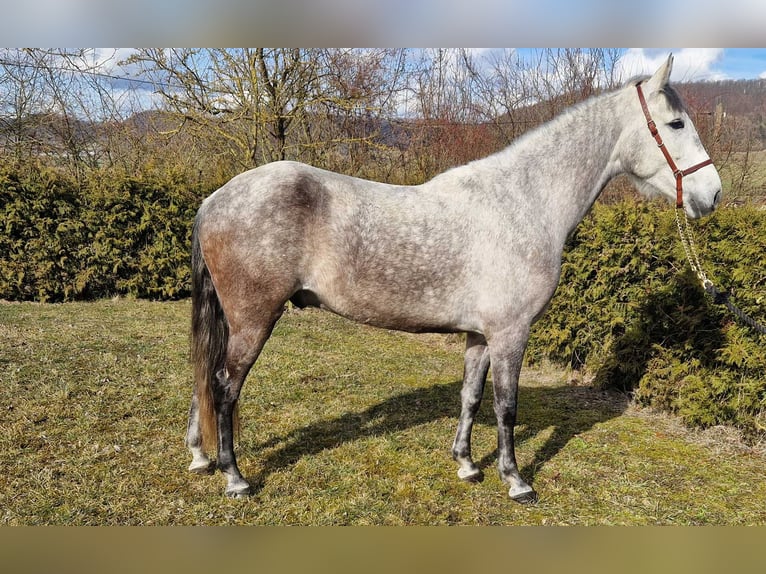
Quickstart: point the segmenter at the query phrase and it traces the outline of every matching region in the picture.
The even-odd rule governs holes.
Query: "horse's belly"
[[[472,322],[455,309],[449,298],[440,299],[427,292],[415,297],[413,293],[408,294],[391,292],[383,289],[333,290],[324,291],[320,289],[307,288],[298,291],[291,300],[299,307],[317,307],[327,310],[356,322],[383,328],[411,332],[461,332],[475,329]]]

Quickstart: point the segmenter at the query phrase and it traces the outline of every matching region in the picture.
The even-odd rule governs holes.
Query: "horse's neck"
[[[592,100],[572,109],[521,139],[505,151],[508,168],[517,174],[526,172],[527,189],[513,191],[529,195],[529,201],[535,203],[541,217],[546,218],[552,230],[560,231],[561,241],[577,226],[587,213],[604,187],[620,171],[613,155],[622,129],[617,119],[620,93],[611,93]]]

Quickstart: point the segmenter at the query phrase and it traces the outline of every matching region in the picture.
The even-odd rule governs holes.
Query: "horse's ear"
[[[658,90],[668,84],[673,65],[673,56],[671,53],[665,62],[653,75],[648,82],[654,90]]]

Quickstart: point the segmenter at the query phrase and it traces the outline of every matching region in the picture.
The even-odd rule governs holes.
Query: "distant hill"
[[[753,149],[757,150],[766,149],[766,79],[735,80],[712,82],[698,82],[675,85],[691,110],[701,115],[714,116],[718,113],[725,129],[730,135],[734,150]],[[699,118],[694,119],[699,123]]]

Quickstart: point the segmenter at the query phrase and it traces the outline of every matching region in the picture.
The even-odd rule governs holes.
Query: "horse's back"
[[[321,187],[317,183],[316,169],[304,164],[288,161],[281,161],[264,165],[239,174],[230,180],[205,200],[200,209],[201,218],[224,217],[230,219],[249,218],[263,210],[272,212],[284,202],[300,207],[309,207],[316,199]]]

